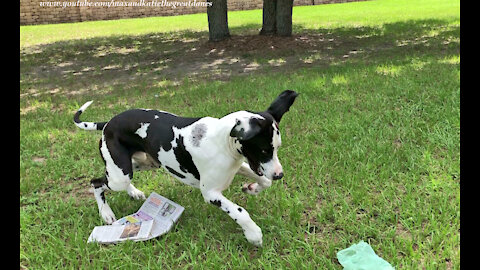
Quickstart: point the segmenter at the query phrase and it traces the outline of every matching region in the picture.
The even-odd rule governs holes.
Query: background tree
[[[293,0],[263,0],[263,17],[262,28],[260,34],[263,35],[291,36],[292,32],[292,20]]]
[[[211,5],[207,7],[207,11],[209,32],[209,41],[218,41],[223,40],[230,37],[228,26],[227,9],[227,0],[207,0]]]

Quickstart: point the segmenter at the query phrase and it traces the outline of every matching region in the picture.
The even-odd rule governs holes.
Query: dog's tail
[[[93,101],[88,101],[76,112],[73,119],[76,126],[82,129],[87,130],[102,130],[104,126],[105,126],[107,122],[84,122],[79,119],[80,115],[90,106]]]

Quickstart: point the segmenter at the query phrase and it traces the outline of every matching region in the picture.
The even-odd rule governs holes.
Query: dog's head
[[[266,111],[263,112],[253,113],[248,116],[237,120],[235,125],[230,132],[230,136],[237,138],[241,145],[241,153],[247,160],[251,169],[259,176],[263,175],[270,179],[277,180],[283,178],[283,170],[277,155],[278,149],[281,145],[281,137],[279,129],[279,123],[284,113],[288,111],[298,94],[294,91],[290,90],[285,90],[276,98]]]

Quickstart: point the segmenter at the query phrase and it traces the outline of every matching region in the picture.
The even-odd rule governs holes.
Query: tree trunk
[[[292,16],[293,4],[293,0],[277,0],[276,11],[276,23],[277,35],[282,36],[291,36],[292,34]]]
[[[276,11],[277,1],[275,0],[264,0],[263,3],[263,19],[262,28],[260,34],[261,35],[274,35],[277,33],[276,26]]]
[[[292,22],[293,0],[263,0],[263,17],[262,28],[259,35],[272,35],[287,36],[291,36],[292,32]]]
[[[218,41],[223,40],[230,37],[228,26],[227,9],[227,0],[207,0],[207,2],[212,2],[211,6],[207,6],[207,11],[209,31],[209,41]]]

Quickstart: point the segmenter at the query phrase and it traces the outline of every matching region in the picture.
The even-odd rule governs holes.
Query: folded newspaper
[[[117,243],[127,240],[140,241],[148,240],[157,237],[170,231],[174,224],[179,219],[185,208],[176,203],[154,192],[152,192],[139,210],[135,213],[122,218],[109,225],[103,226],[98,226],[94,228],[87,241],[88,243],[92,242],[96,242],[104,244]]]

